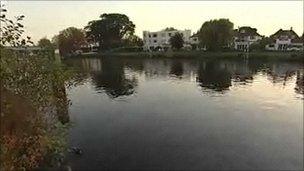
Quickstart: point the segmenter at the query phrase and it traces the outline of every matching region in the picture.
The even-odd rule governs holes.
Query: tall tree
[[[170,38],[169,41],[171,45],[171,47],[178,50],[182,48],[184,43],[183,34],[178,32]]]
[[[85,43],[85,36],[83,30],[74,27],[70,27],[68,28],[63,30],[59,32],[58,39],[58,46],[60,54],[64,56],[68,54],[70,54],[76,51],[77,50],[79,50],[82,44]]]
[[[199,38],[201,45],[201,46],[205,47],[209,50],[213,51],[217,51],[228,45],[232,42],[233,34],[233,23],[228,20],[230,19],[215,19],[204,23],[201,27],[199,33]]]
[[[110,48],[122,46],[123,42],[123,38],[125,38],[129,36],[134,34],[135,26],[132,21],[129,20],[128,16],[127,16],[123,14],[113,13],[107,14],[105,13],[101,15],[99,20],[90,21],[86,27],[85,28],[88,37],[99,43],[101,49],[108,49]]]

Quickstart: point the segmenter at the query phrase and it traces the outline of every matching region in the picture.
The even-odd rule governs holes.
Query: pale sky
[[[27,32],[26,34],[32,37],[35,42],[43,37],[51,38],[61,30],[71,26],[79,28],[83,28],[88,22],[99,18],[100,14],[105,13],[122,13],[127,15],[130,19],[136,25],[135,34],[142,37],[142,30],[157,31],[169,27],[174,27],[178,29],[191,29],[192,32],[196,32],[204,22],[211,19],[228,18],[234,23],[234,27],[245,26],[249,26],[257,28],[260,34],[268,36],[281,28],[286,29],[293,27],[297,34],[302,35],[303,31],[303,1],[212,1],[127,1],[7,1],[5,3],[10,17],[22,14],[26,16],[24,22]]]

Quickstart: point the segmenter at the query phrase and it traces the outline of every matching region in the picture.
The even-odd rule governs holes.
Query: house
[[[199,50],[199,38],[198,33],[193,34],[190,38],[190,44],[192,48],[192,50]]]
[[[281,29],[277,31],[277,32],[270,36],[273,42],[270,44],[266,45],[265,49],[267,50],[282,51],[298,50],[302,50],[303,48],[303,42],[297,34],[290,28],[290,30],[283,30]]]
[[[263,38],[262,37],[259,33],[257,33],[257,28],[252,28],[248,26],[243,26],[245,27],[239,27],[239,28],[234,30],[234,37],[233,41],[234,47],[235,50],[244,51],[249,51],[249,48],[251,44],[256,43]]]
[[[193,34],[190,38],[190,44],[197,45],[199,44],[199,38],[198,33]]]
[[[173,28],[167,28],[165,29],[160,31],[154,32],[147,31],[143,31],[143,42],[144,44],[143,49],[149,51],[154,51],[156,50],[161,51],[169,49],[171,46],[169,40],[169,39],[177,33],[181,33],[183,35],[184,41],[184,45],[186,46],[190,44],[190,42],[191,30],[185,29],[187,30],[177,30]]]

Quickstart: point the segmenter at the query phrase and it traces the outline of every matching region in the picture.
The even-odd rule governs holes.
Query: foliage
[[[178,30],[173,27],[167,27],[166,26],[165,31],[175,31]]]
[[[54,35],[51,40],[51,44],[52,43],[54,48],[59,48],[58,45],[58,35]]]
[[[143,40],[137,36],[135,35],[131,35],[129,36],[125,39],[124,40],[124,46],[135,46],[142,47],[143,45]]]
[[[0,62],[1,66],[0,70],[1,84],[1,114],[0,125],[1,136],[0,141],[1,145],[0,152],[0,168],[4,170],[30,170],[39,166],[44,161],[51,165],[57,164],[58,160],[55,160],[64,153],[66,140],[64,135],[66,131],[65,126],[58,122],[58,115],[63,115],[57,111],[64,111],[59,108],[67,108],[69,104],[68,100],[63,100],[62,95],[66,94],[61,92],[68,86],[67,82],[71,74],[67,71],[59,64],[49,58],[48,54],[44,54],[29,55],[25,53],[18,53],[0,46],[1,57]],[[2,43],[13,46],[27,45],[23,40],[13,36],[11,39],[1,39]],[[6,35],[12,35],[16,33],[23,33],[17,28]],[[8,22],[7,25],[8,29],[17,24],[13,22]],[[3,21],[10,21],[2,16]]]
[[[220,20],[215,19],[204,23],[201,27],[198,34],[201,46],[205,47],[208,49],[206,50],[214,51],[218,51],[225,47],[229,46],[232,40],[233,34],[233,23],[228,20],[230,19],[218,19]]]
[[[38,46],[47,51],[53,55],[54,55],[54,51],[55,49],[54,45],[50,40],[45,37],[41,39],[38,41]]]
[[[172,47],[173,48],[178,50],[182,48],[184,43],[183,36],[183,34],[178,32],[170,38],[169,41]]]
[[[39,166],[40,163],[44,161],[46,156],[56,156],[64,150],[64,140],[61,134],[53,133],[59,131],[52,125],[59,124],[57,118],[58,116],[63,114],[56,111],[62,111],[62,107],[68,108],[68,101],[61,101],[57,89],[62,86],[65,87],[65,83],[68,79],[70,74],[62,69],[62,66],[49,60],[48,58],[41,55],[29,56],[23,56],[21,57],[9,51],[2,49],[1,52],[1,78],[2,84],[1,88],[15,96],[21,98],[21,102],[28,102],[24,110],[20,111],[22,114],[17,114],[20,103],[13,105],[15,102],[14,97],[12,100],[8,100],[7,105],[12,106],[13,110],[1,110],[1,126],[5,127],[9,127],[9,121],[8,116],[12,117],[22,115],[19,119],[24,118],[18,122],[29,122],[26,127],[32,127],[27,132],[22,124],[17,124],[20,130],[24,130],[22,134],[9,134],[5,128],[1,129],[3,137],[1,140],[2,148],[6,149],[5,151],[1,151],[1,160],[4,168],[9,168],[13,166],[13,170],[18,170],[21,168],[30,169]],[[51,157],[48,162],[51,166],[55,163],[50,161]],[[30,112],[26,112],[28,108],[34,108]]]
[[[12,20],[7,18],[6,17],[7,10],[5,9],[3,3],[0,7],[0,46],[10,45],[13,46],[23,46],[27,44],[28,43],[33,44],[33,43],[28,36],[25,38],[22,37],[22,33],[24,32],[24,27],[21,23],[25,16],[23,15],[17,16],[15,21]]]
[[[50,40],[45,37],[43,38],[41,38],[38,42],[38,46],[43,47],[41,48],[53,49],[53,45]]]
[[[116,47],[119,47],[123,45],[123,38],[126,38],[133,34],[135,29],[135,26],[132,21],[129,20],[129,17],[123,14],[112,13],[108,14],[105,13],[101,15],[99,20],[94,20],[89,22],[87,26],[85,28],[88,38],[99,43],[101,49],[108,49]]]
[[[263,37],[259,42],[252,44],[251,44],[249,49],[253,51],[264,51],[266,46],[267,45],[272,43],[273,41],[271,38],[267,37]]]
[[[80,49],[81,45],[85,43],[85,35],[83,31],[83,30],[74,27],[70,27],[68,28],[63,30],[59,32],[58,39],[57,38],[58,43],[59,53],[63,56],[65,56],[74,53],[75,51]]]

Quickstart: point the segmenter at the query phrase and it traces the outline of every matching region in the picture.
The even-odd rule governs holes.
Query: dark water
[[[69,136],[70,146],[76,146],[83,149],[83,156],[69,154],[68,159],[72,170],[97,169],[187,169],[269,169],[274,170],[279,169],[296,170],[303,169],[303,87],[295,83],[303,77],[303,67],[301,63],[273,62],[241,59],[237,61],[223,60],[166,59],[106,58],[99,58],[73,59],[65,62],[79,71],[78,84],[68,91],[68,96],[72,103],[69,110],[71,120],[73,124]]]

